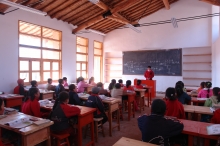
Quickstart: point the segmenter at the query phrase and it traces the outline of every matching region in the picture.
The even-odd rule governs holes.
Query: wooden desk
[[[191,103],[192,101],[193,105],[197,105],[198,106],[200,104],[204,105],[204,104],[206,100],[199,100],[195,97],[191,97]]]
[[[113,146],[156,146],[156,145],[148,143],[141,141],[136,140],[124,137],[123,137],[117,141]]]
[[[51,146],[50,135],[50,127],[53,123],[52,121],[38,126],[34,124],[33,124],[24,128],[18,129],[13,128],[7,125],[5,125],[7,122],[15,120],[20,118],[31,117],[33,116],[26,115],[22,113],[15,113],[17,114],[8,115],[7,117],[0,120],[0,128],[2,128],[13,131],[22,135],[22,146],[33,146],[42,142],[46,140],[47,142],[47,146]]]
[[[4,101],[5,105],[5,107],[12,107],[19,106],[21,111],[22,99],[25,97],[23,95],[9,94],[2,94],[1,96],[0,94],[0,99],[1,97]]]
[[[48,99],[53,99],[54,91],[49,91],[43,92],[44,91],[40,92],[40,98],[41,100]]]
[[[195,113],[200,114],[202,114],[213,115],[213,113],[210,109],[210,107],[200,106],[194,106],[195,110]]]
[[[146,89],[134,89],[136,90],[134,91],[140,93],[138,94],[140,95],[135,97],[140,98],[138,99],[139,103],[136,103],[140,105],[139,108],[140,106],[140,114],[143,108],[143,112],[145,109],[145,95]]]
[[[135,103],[134,99],[135,100],[136,93],[125,93],[124,91],[123,95],[128,97],[128,121],[130,121],[131,114],[132,116],[133,114],[133,119],[135,116],[135,108],[134,101]],[[133,102],[133,107],[131,106],[132,104]]]
[[[190,113],[194,113],[195,109],[196,108],[192,105],[183,105],[184,109],[184,111]]]
[[[151,91],[152,95],[151,94],[152,98],[155,98],[156,96],[156,80],[141,80],[141,84],[144,84],[148,86],[146,87],[151,87]],[[137,80],[139,79],[134,79],[134,85],[138,84],[137,83]]]

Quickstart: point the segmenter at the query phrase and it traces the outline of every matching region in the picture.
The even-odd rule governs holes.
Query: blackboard
[[[151,69],[154,71],[155,75],[175,76],[182,76],[182,49],[171,49],[167,50],[158,50],[138,51],[131,51],[123,52],[123,75],[144,75],[145,72],[148,66],[151,66]]]

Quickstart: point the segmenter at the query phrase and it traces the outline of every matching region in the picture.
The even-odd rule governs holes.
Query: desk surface
[[[13,94],[3,94],[1,95],[0,96],[1,98],[6,99],[19,98],[23,98],[24,96],[23,95]]]
[[[112,104],[116,103],[120,103],[121,101],[121,100],[116,98],[110,97],[110,100],[102,100],[103,103]],[[88,97],[91,95],[87,94],[81,94],[83,95],[79,95],[79,98],[83,100],[88,100]]]
[[[121,138],[121,139],[116,142],[113,146],[156,146],[156,145],[148,143],[141,141],[136,140],[124,137]]]
[[[202,114],[214,115],[213,114],[213,113],[210,109],[210,107],[200,106],[194,106],[195,110],[195,113]]]
[[[186,112],[194,113],[195,109],[196,108],[192,105],[183,105],[185,113]]]

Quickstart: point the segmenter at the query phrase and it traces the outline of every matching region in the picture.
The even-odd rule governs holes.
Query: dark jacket
[[[144,142],[148,142],[153,144],[160,145],[169,146],[169,138],[177,135],[181,133],[183,129],[184,125],[177,120],[165,118],[164,116],[157,115],[153,115],[154,114],[147,116],[148,115],[144,115],[138,118],[138,125],[140,130],[142,134],[142,139]]]
[[[77,93],[72,91],[70,91],[69,94],[69,104],[78,105],[82,105],[82,103]]]
[[[94,113],[94,115],[98,115],[102,113],[105,113],[105,109],[101,99],[98,95],[92,94],[93,95],[89,96],[87,101],[86,104],[87,107],[97,108],[97,109]]]
[[[58,84],[55,89],[56,97],[57,99],[59,94],[59,93],[63,91],[65,91],[65,89],[62,84]]]
[[[181,104],[187,104],[190,100],[191,102],[191,98],[187,93],[183,92],[183,94],[179,97],[178,98],[179,102],[183,103]]]

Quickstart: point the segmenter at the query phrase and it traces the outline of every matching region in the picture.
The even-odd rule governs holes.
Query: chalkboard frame
[[[159,51],[163,51],[176,50],[180,50],[180,61],[181,61],[180,65],[181,73],[177,75],[169,75],[159,74],[155,74],[155,76],[182,76],[182,71],[183,73],[182,66],[182,48],[176,48],[174,49],[167,49],[153,50],[145,50],[131,51],[123,51],[122,54],[123,54],[122,59],[122,74],[125,75],[142,75],[144,76],[144,74],[130,74],[126,73],[126,74],[124,72],[124,53],[127,52],[146,52]]]

